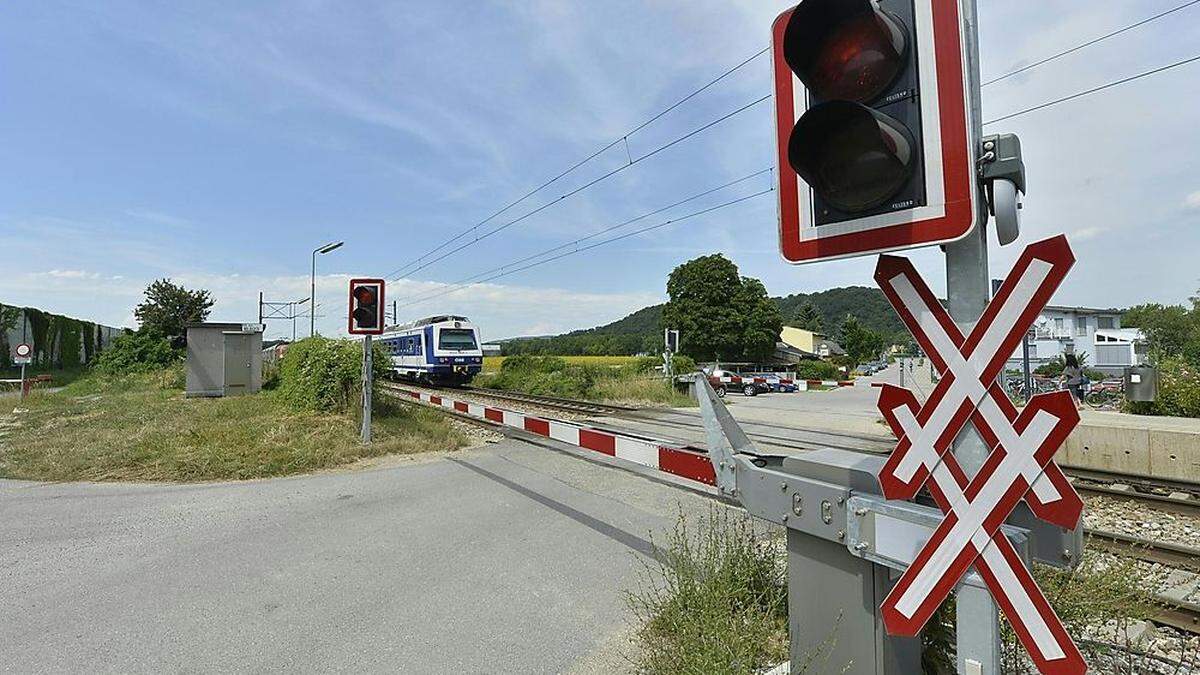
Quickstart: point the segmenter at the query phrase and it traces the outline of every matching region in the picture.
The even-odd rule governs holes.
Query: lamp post
[[[300,306],[309,302],[311,298],[306,298],[293,302],[292,312],[293,328],[293,333],[292,342],[296,342],[296,325],[297,311]]]
[[[310,300],[313,304],[310,308],[310,336],[315,335],[315,284],[316,256],[319,254],[326,254],[343,246],[344,242],[340,241],[327,244],[314,250],[312,254],[312,265],[310,295]]]

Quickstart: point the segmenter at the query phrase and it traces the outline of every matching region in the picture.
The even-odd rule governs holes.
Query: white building
[[[1047,306],[1038,317],[1031,332],[1030,355],[1031,367],[1035,368],[1070,353],[1087,354],[1086,366],[1113,374],[1122,373],[1124,367],[1145,362],[1146,356],[1144,337],[1138,329],[1121,328],[1121,310],[1058,306]],[[1005,368],[1020,370],[1022,361],[1022,350],[1019,346]]]

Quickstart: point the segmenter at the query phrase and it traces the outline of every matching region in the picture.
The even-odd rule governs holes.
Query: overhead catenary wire
[[[466,286],[487,276],[541,257],[546,256],[582,243],[637,222],[691,202],[773,171],[773,167],[768,167],[682,199],[673,203],[636,216],[596,231],[590,234],[483,271],[455,281],[452,285],[456,287]],[[415,304],[445,293],[438,291],[427,297],[420,297],[406,304]]]
[[[505,230],[560,202],[594,186],[621,172],[725,121],[771,98],[770,93],[741,106],[644,154],[637,156],[630,161],[528,212],[517,218],[484,233],[444,253],[398,275],[392,280],[398,280],[404,276],[412,275],[473,245]]]
[[[710,213],[771,193],[776,189],[772,187],[707,208],[638,229],[582,247],[572,249],[543,260],[539,260],[517,268],[497,273],[472,283],[447,289],[401,306],[409,306],[421,303],[468,288],[479,283],[483,283],[523,271],[602,246]]]
[[[690,100],[715,85],[769,51],[770,47],[766,47],[726,70],[669,106],[655,114],[635,127],[553,177],[543,182],[520,197],[497,210],[482,220],[443,242],[434,248],[384,276],[403,273],[408,267],[419,263],[429,256],[475,231],[498,216],[593,160],[618,144],[625,143],[628,154],[628,137],[635,134]]]
[[[1014,112],[983,122],[984,126],[1010,119],[1076,99],[1121,85],[1152,75],[1195,62],[1200,60],[1200,54],[1192,57],[1134,75],[1117,80],[1063,97]]]
[[[1103,35],[1089,40],[1029,64],[983,82],[981,86],[985,87],[1040,66],[1095,44],[1137,28],[1199,3],[1200,0],[1192,0],[1177,6]]]

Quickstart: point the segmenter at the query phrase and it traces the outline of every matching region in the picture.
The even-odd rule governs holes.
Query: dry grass
[[[679,392],[667,381],[660,377],[654,378],[643,377],[639,378],[618,378],[598,380],[592,388],[596,398],[603,401],[641,405],[667,405],[673,407],[694,407],[698,405],[696,401],[686,394]]]
[[[55,394],[40,394],[29,398],[21,413],[0,418],[8,424],[0,438],[0,477],[55,481],[198,481],[259,478],[295,474],[339,466],[367,457],[461,448],[467,440],[437,413],[387,402],[376,405],[373,429],[375,443],[364,447],[358,441],[358,422],[348,415],[297,411],[269,392],[251,396],[216,399],[185,399],[173,374],[148,374],[109,379],[87,378]]]

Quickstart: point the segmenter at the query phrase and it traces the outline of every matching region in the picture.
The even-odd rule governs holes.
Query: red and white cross
[[[910,499],[925,485],[946,517],[893,588],[881,607],[885,624],[891,634],[915,636],[971,566],[975,566],[1041,673],[1086,673],[1084,659],[1008,539],[1000,533],[1000,527],[1023,498],[1038,517],[1065,528],[1074,528],[1082,512],[1082,502],[1052,458],[1080,418],[1069,392],[1036,395],[1020,413],[999,386],[996,378],[1075,260],[1067,242],[1062,235],[1028,246],[978,322],[966,338],[907,259],[881,255],[875,274],[876,281],[935,367],[944,375],[922,407],[910,390],[885,384],[878,407],[900,441],[878,477],[887,499]],[[951,451],[953,441],[970,421],[992,452],[974,477],[969,479]]]

